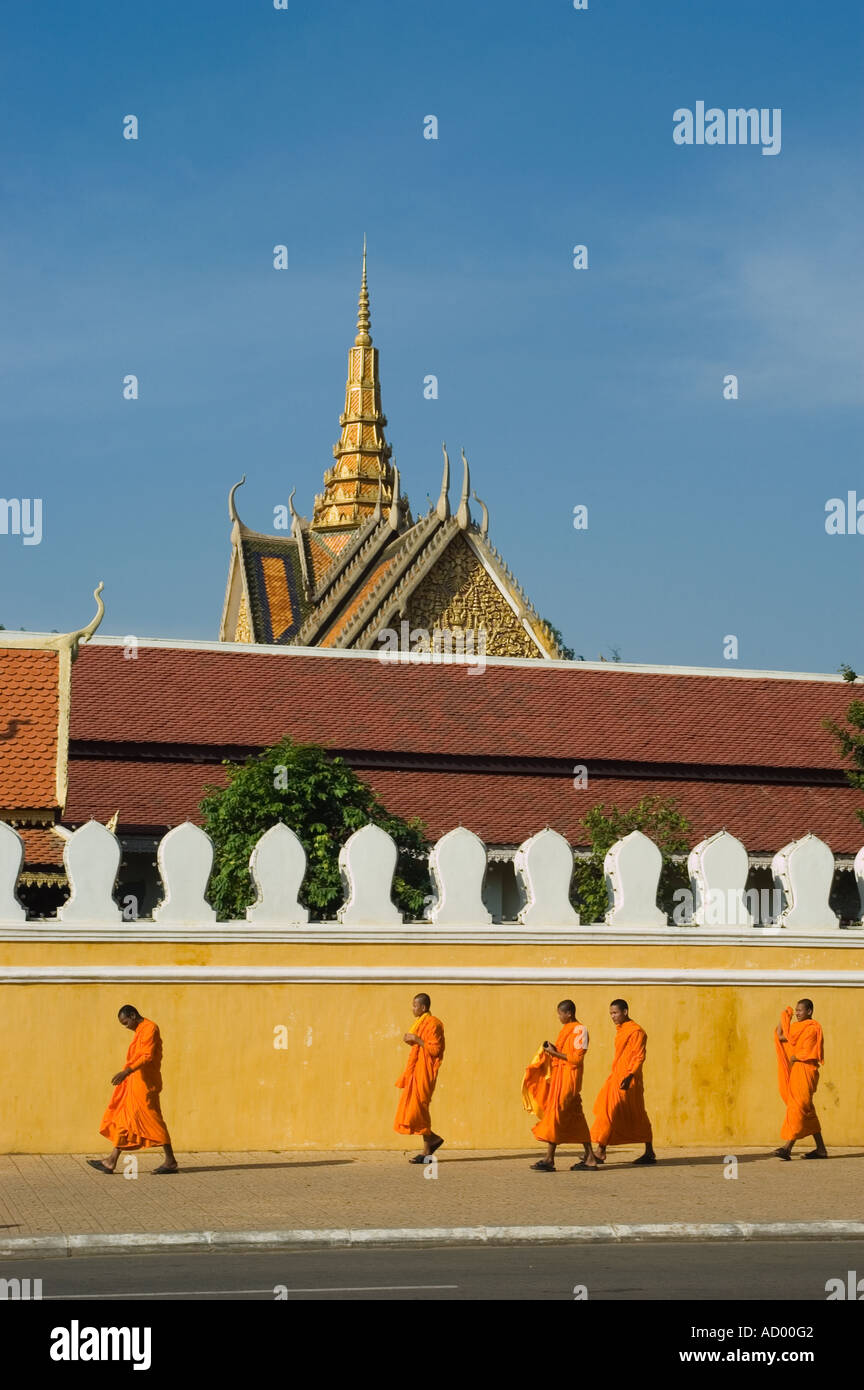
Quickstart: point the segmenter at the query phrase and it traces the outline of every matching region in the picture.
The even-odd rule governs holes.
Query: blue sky
[[[55,0],[7,12],[0,51],[0,281],[0,496],[43,498],[44,538],[38,547],[0,534],[0,623],[66,631],[89,619],[95,582],[105,580],[106,634],[200,638],[217,636],[229,556],[226,492],[245,471],[239,511],[249,526],[266,531],[293,486],[307,515],[339,431],[364,232],[368,235],[373,339],[379,348],[388,436],[416,515],[440,486],[441,440],[469,455],[474,487],[490,508],[490,534],[537,607],[588,660],[617,646],[624,661],[723,665],[723,636],[739,637],[739,666],[833,671],[842,660],[864,668],[864,535],[827,536],[825,501],[864,488],[861,409],[861,6],[737,0],[713,8],[684,0],[593,0],[577,13],[569,0],[477,1],[291,0],[286,12],[263,0],[73,6]],[[711,106],[782,109],[782,152],[766,158],[757,147],[675,145],[672,112],[702,100]],[[125,374],[140,377],[139,401],[122,400]],[[588,531],[573,531],[573,506],[589,506]],[[740,399],[723,400],[723,377],[738,374]],[[121,138],[127,113],[140,118],[138,142]],[[572,269],[574,244],[589,246],[589,269]],[[275,244],[288,245],[289,269],[273,270]],[[438,116],[439,140],[422,139],[425,115]],[[439,400],[423,399],[426,374],[439,376]]]

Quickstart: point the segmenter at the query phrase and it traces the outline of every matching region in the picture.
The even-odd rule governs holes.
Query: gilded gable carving
[[[431,633],[435,628],[476,631],[486,628],[486,654],[519,657],[540,657],[541,653],[465,539],[458,534],[408,600],[408,616],[412,627],[424,628]]]
[[[233,639],[235,642],[252,643],[253,639],[246,598],[244,593],[241,599],[236,622],[235,631]]]

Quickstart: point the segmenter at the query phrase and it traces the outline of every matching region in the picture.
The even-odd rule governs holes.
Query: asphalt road
[[[278,1287],[287,1301],[522,1300],[552,1299],[573,1300],[577,1286],[584,1286],[589,1300],[826,1300],[826,1281],[856,1269],[864,1277],[864,1242],[808,1242],[696,1243],[612,1245],[425,1248],[417,1245],[370,1250],[352,1249],[80,1257],[0,1260],[0,1278],[42,1278],[42,1300],[128,1302],[155,1300],[275,1300]]]

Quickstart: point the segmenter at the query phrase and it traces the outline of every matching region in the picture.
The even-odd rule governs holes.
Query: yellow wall
[[[432,1109],[433,1123],[452,1146],[523,1147],[534,1143],[520,1100],[521,1072],[541,1041],[555,1035],[557,1000],[570,994],[591,1034],[583,1094],[588,1113],[608,1068],[614,1036],[607,1005],[618,991],[629,998],[632,1016],[647,1029],[646,1099],[658,1146],[777,1144],[784,1109],[778,1096],[772,1031],[783,1005],[812,994],[826,1037],[826,1059],[816,1100],[828,1146],[860,1144],[864,1094],[858,990],[807,984],[807,970],[862,971],[864,950],[757,946],[351,945],[0,942],[0,966],[258,965],[409,966],[417,975],[405,984],[48,983],[0,985],[0,1152],[100,1151],[99,1122],[130,1037],[115,1019],[119,1005],[130,1002],[159,1024],[165,1044],[163,1110],[178,1151],[211,1150],[414,1147],[391,1129],[412,994],[426,988],[446,1028],[447,1052]],[[770,985],[579,985],[580,967],[606,968],[800,970],[801,987]],[[572,967],[571,984],[435,984],[437,966]],[[274,1028],[288,1028],[287,1050],[273,1048]]]

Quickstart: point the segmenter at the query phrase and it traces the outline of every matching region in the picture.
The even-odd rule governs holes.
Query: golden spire
[[[355,338],[355,346],[362,347],[371,347],[369,301],[367,281],[366,256],[366,238],[364,234],[362,266],[362,281],[358,304],[357,334]]]
[[[353,346],[349,350],[348,376],[344,411],[340,418],[341,436],[333,451],[336,463],[324,473],[324,492],[315,498],[312,527],[319,530],[343,531],[356,528],[375,514],[380,494],[382,513],[390,508],[393,498],[393,470],[390,464],[391,448],[383,435],[387,420],[382,411],[377,349],[372,345],[366,259],[366,240],[364,236],[361,286],[358,304],[357,331]]]

